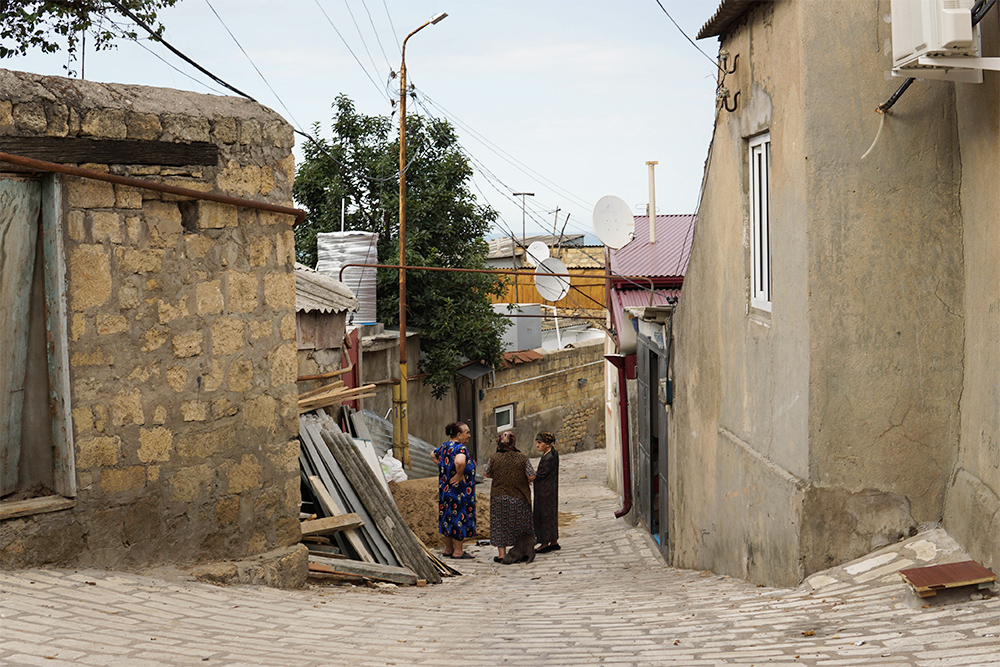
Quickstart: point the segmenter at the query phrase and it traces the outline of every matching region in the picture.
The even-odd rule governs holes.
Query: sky
[[[553,229],[592,234],[592,207],[603,195],[618,195],[637,215],[646,213],[649,185],[647,161],[655,161],[656,209],[661,214],[695,212],[714,119],[716,38],[699,40],[700,53],[669,20],[664,8],[692,40],[718,6],[718,0],[343,0],[182,0],[159,14],[168,42],[217,76],[276,111],[297,128],[310,132],[317,121],[321,136],[329,138],[333,98],[342,93],[354,100],[357,111],[374,116],[396,113],[389,100],[399,98],[398,80],[389,75],[399,70],[401,39],[436,14],[447,11],[449,17],[420,31],[407,42],[405,68],[418,98],[407,102],[407,112],[444,118],[451,122],[476,171],[471,190],[501,215],[493,234],[552,233]],[[119,41],[116,50],[85,53],[82,72],[87,80],[167,87],[214,94],[227,91],[153,41]],[[34,54],[0,61],[0,68],[66,76],[67,54]],[[297,136],[296,159],[300,158],[303,139]]]

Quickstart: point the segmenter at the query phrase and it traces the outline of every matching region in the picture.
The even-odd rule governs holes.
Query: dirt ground
[[[390,482],[389,486],[400,512],[414,533],[429,547],[443,546],[443,538],[438,532],[438,481],[435,477],[408,480],[400,483]],[[489,495],[477,491],[476,503],[477,539],[489,539]]]

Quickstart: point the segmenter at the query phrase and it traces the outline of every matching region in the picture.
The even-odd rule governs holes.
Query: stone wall
[[[604,369],[604,339],[596,339],[572,348],[554,351],[537,350],[543,355],[542,359],[497,370],[491,386],[487,385],[480,403],[481,418],[479,457],[483,462],[496,450],[497,432],[494,409],[509,404],[514,404],[514,430],[519,450],[537,457],[533,437],[540,431],[551,431],[556,437],[556,447],[562,453],[589,450],[605,446]]]
[[[55,186],[61,192],[73,439],[78,491],[73,509],[9,520],[0,524],[0,566],[72,565],[119,568],[252,557],[293,546],[299,541],[295,321],[292,216],[185,198],[83,178],[59,176]],[[171,166],[86,163],[80,167],[290,206],[294,172],[291,128],[274,112],[249,101],[161,89],[86,82],[0,70],[0,138],[57,137],[148,142],[151,151],[167,143],[207,142],[218,148],[216,164]],[[292,559],[304,576],[304,560]]]

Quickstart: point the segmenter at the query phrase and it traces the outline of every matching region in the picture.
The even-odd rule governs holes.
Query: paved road
[[[609,665],[874,665],[900,666],[1000,665],[1000,597],[924,608],[908,607],[896,569],[931,561],[951,549],[941,531],[914,538],[847,567],[815,576],[795,590],[761,588],[726,577],[665,567],[642,532],[612,518],[617,500],[604,486],[604,452],[600,451],[562,456],[561,509],[575,517],[563,530],[562,551],[541,555],[530,565],[495,566],[493,548],[472,549],[478,560],[459,563],[466,575],[424,588],[369,588],[344,585],[316,585],[298,592],[252,587],[219,587],[186,580],[84,570],[0,571],[0,665],[118,665],[132,667],[190,665],[267,666],[373,665]]]

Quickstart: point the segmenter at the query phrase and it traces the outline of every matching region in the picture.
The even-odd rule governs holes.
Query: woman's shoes
[[[502,557],[496,556],[492,558],[495,563],[502,563],[503,561]]]
[[[450,556],[454,559],[474,559],[474,557],[470,554],[467,552],[465,552],[460,555],[456,556],[454,555]]]
[[[536,549],[536,553],[543,553],[560,550],[561,548],[559,544],[549,544],[549,545]]]

